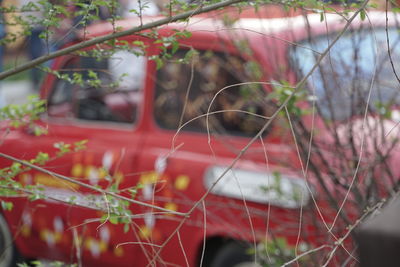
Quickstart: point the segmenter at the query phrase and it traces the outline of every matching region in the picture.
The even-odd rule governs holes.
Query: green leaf
[[[171,53],[174,54],[175,54],[179,47],[179,42],[175,41],[173,43],[172,41],[172,46]]]
[[[30,266],[26,263],[24,262],[22,263],[17,263],[17,266],[20,267],[28,267]]]
[[[117,216],[113,215],[111,215],[109,219],[110,223],[114,224],[118,224],[119,221]]]
[[[1,201],[1,205],[3,210],[10,211],[13,209],[13,204],[14,203],[10,202]]]
[[[130,229],[129,224],[125,224],[123,229],[125,234],[126,233],[130,230],[128,229]]]
[[[98,77],[97,73],[91,70],[89,70],[88,73],[88,77],[95,79],[99,78]]]
[[[392,11],[397,13],[400,12],[400,8],[398,7],[394,7],[393,6]]]
[[[163,60],[159,57],[158,56],[155,56],[151,57],[151,60],[155,61],[157,70],[161,68],[164,64]]]
[[[88,140],[80,140],[82,141],[78,141],[74,143],[74,151],[78,151],[86,149],[86,145],[88,142]]]
[[[35,125],[33,129],[34,135],[36,136],[47,135],[48,131],[46,128],[38,126]]]
[[[109,215],[108,214],[104,214],[100,219],[101,224],[102,223],[104,223],[109,219]]]
[[[366,17],[366,14],[365,9],[362,9],[360,12],[360,17],[362,21],[364,21]]]
[[[197,51],[193,49],[191,49],[185,54],[184,59],[185,63],[190,62],[192,59],[197,53]]]
[[[39,267],[42,266],[42,262],[38,260],[34,260],[36,261],[31,261],[30,263],[31,265]]]
[[[135,40],[137,41],[133,41],[132,44],[135,46],[144,47],[144,42],[143,41]]]
[[[375,8],[374,9],[378,8],[378,7],[377,3],[369,3],[369,7],[371,8]],[[395,12],[397,12],[393,10],[396,8],[392,8],[392,11]]]
[[[40,165],[44,165],[49,159],[49,154],[47,153],[39,152],[36,157],[36,158],[32,160],[32,163],[35,163]]]
[[[14,162],[11,166],[11,170],[16,173],[17,172],[19,172],[22,166],[20,163]]]

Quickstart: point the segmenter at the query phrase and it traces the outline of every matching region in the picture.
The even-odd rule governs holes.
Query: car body
[[[90,188],[33,169],[20,174],[16,177],[23,185],[40,184],[44,186],[44,194],[52,198],[28,201],[26,196],[3,198],[13,203],[13,210],[1,212],[14,239],[15,248],[26,258],[42,258],[67,262],[80,262],[85,266],[162,266],[172,264],[176,266],[199,266],[205,248],[204,266],[226,266],[227,256],[246,254],[243,248],[235,247],[233,241],[242,241],[252,244],[277,237],[284,238],[290,247],[303,243],[311,246],[328,240],[326,232],[322,238],[314,222],[334,223],[337,210],[331,208],[324,190],[335,191],[335,184],[329,181],[324,189],[314,174],[304,176],[304,163],[300,160],[289,123],[283,117],[276,118],[260,137],[252,140],[279,108],[276,98],[265,96],[279,87],[273,84],[283,80],[292,85],[301,80],[300,71],[310,71],[313,61],[307,55],[299,53],[301,67],[294,62],[293,45],[312,36],[332,36],[346,25],[340,16],[328,14],[322,23],[319,13],[305,16],[268,19],[253,18],[235,19],[229,22],[213,17],[195,17],[186,22],[165,25],[155,31],[119,38],[121,46],[113,52],[113,58],[89,57],[91,48],[84,53],[62,56],[53,62],[52,69],[71,78],[74,72],[81,72],[85,87],[71,83],[52,74],[47,75],[41,89],[41,98],[47,100],[47,113],[34,125],[46,128],[49,134],[35,136],[28,126],[10,130],[0,147],[0,151],[22,160],[34,159],[38,152],[49,153],[51,159],[43,168],[87,184]],[[115,224],[110,220],[113,215],[107,214],[108,205],[113,205],[113,199],[94,191],[93,187],[111,190],[149,205],[129,204],[131,222],[127,224]],[[157,56],[175,47],[168,39],[177,29],[191,32],[190,37],[178,38],[179,48],[161,64]],[[315,138],[328,144],[332,141],[324,136],[323,118],[305,113],[301,118],[305,126],[315,124],[321,132]],[[114,32],[111,23],[92,25],[80,38],[93,38]],[[55,143],[74,144],[87,139],[87,149],[73,150],[58,157]],[[119,21],[116,26],[126,29],[158,18],[144,18]],[[121,73],[125,73],[117,87],[99,88],[96,79],[115,83]],[[384,25],[384,13],[370,13],[371,21],[376,25]],[[312,102],[304,100],[295,104],[299,109],[310,109]],[[356,20],[354,30],[370,24],[366,21]],[[1,159],[1,167],[7,167],[11,161]],[[162,40],[168,46],[165,51],[158,40]],[[345,207],[352,215],[353,206],[349,204]],[[111,51],[106,44],[99,51]],[[322,110],[322,117],[333,115]],[[146,56],[139,56],[142,46]],[[325,154],[335,153],[327,147]],[[338,121],[346,120],[346,113]],[[323,175],[329,171],[321,167]],[[178,62],[186,56],[187,62]],[[254,113],[249,115],[238,110]]]

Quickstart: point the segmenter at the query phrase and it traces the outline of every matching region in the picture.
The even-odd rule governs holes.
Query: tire
[[[9,230],[7,223],[2,215],[0,213],[0,267],[12,267],[16,266],[16,256],[17,254],[15,248],[13,244],[13,238]]]
[[[209,267],[259,267],[260,265],[254,262],[254,255],[249,254],[247,251],[250,247],[248,245],[237,242],[230,242],[222,247],[217,253],[211,263]]]

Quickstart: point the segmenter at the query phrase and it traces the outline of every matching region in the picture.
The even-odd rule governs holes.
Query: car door
[[[145,148],[141,154],[140,167],[154,172],[142,177],[143,185],[154,195],[144,196],[152,200],[158,205],[174,211],[185,212],[189,211],[207,190],[205,178],[207,169],[214,166],[229,166],[240,151],[261,128],[276,107],[266,97],[266,89],[258,84],[249,85],[240,83],[244,80],[246,62],[241,59],[237,54],[219,50],[198,50],[196,55],[189,64],[178,63],[189,51],[183,49],[177,51],[173,58],[167,62],[156,72],[153,101],[153,118],[151,128],[152,134],[146,139]],[[204,233],[203,224],[204,217],[199,206],[184,226],[179,226],[179,219],[160,218],[153,215],[151,221],[143,226],[156,244],[162,244],[161,240],[166,239],[179,227],[180,238],[190,263],[196,264],[195,253],[201,245]],[[209,196],[204,204],[207,208],[207,232],[235,232],[239,235],[246,231],[250,232],[248,220],[243,220],[243,214],[232,212],[232,206],[240,207],[234,200]],[[254,166],[265,164],[264,149],[271,155],[286,153],[270,140],[274,138],[272,129],[264,134],[264,142],[268,144],[265,149],[263,142],[256,142],[240,160],[240,164]],[[172,241],[164,250],[163,258],[184,265],[183,255],[177,256],[172,251],[180,250],[177,242]],[[271,157],[273,162],[276,157]]]
[[[99,188],[116,192],[121,189],[127,190],[136,186],[137,182],[135,172],[137,168],[137,158],[140,151],[143,135],[139,126],[143,112],[143,96],[147,59],[125,50],[119,50],[100,58],[89,56],[67,56],[56,61],[56,77],[48,77],[46,91],[48,106],[48,117],[37,124],[49,131],[47,135],[36,136],[30,131],[23,131],[23,141],[29,146],[30,156],[24,154],[24,158],[33,157],[35,153],[40,151],[49,153],[51,159],[46,166],[47,169],[72,178],[87,185],[87,187],[58,179],[50,175],[35,171],[23,174],[21,179],[27,184],[42,184],[46,194],[52,198],[43,201],[26,203],[21,209],[24,227],[27,228],[25,238],[33,242],[38,249],[38,253],[44,257],[68,261],[79,255],[81,261],[88,263],[101,260],[101,264],[113,263],[119,266],[129,265],[133,257],[134,246],[117,247],[118,244],[136,240],[134,231],[98,219],[108,213],[112,200],[90,188]],[[75,204],[71,205],[63,203],[63,201]]]

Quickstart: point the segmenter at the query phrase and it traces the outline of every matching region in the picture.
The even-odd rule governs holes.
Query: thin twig
[[[321,246],[307,251],[301,254],[296,256],[296,257],[282,265],[280,266],[282,267],[289,266],[291,264],[296,262],[303,257],[308,255],[312,253],[314,253],[326,248],[332,248],[333,246],[324,244],[326,245],[324,245]]]
[[[79,181],[75,179],[47,170],[41,167],[35,165],[23,160],[18,159],[0,152],[0,156],[7,159],[21,164],[38,171],[49,175],[54,177],[80,186],[85,188],[90,189],[96,192],[114,197],[118,199],[124,200],[134,204],[140,205],[146,207],[153,208],[157,210],[168,212],[176,215],[185,217],[188,214],[170,210],[160,207],[143,202],[132,199],[119,195],[115,193],[104,190],[90,185]]]
[[[270,126],[272,122],[287,105],[301,87],[302,89],[306,83],[308,79],[321,63],[322,61],[336,43],[347,30],[350,26],[352,22],[358,15],[366,6],[369,0],[365,0],[359,9],[355,11],[341,31],[338,33],[334,39],[321,55],[318,58],[316,62],[309,72],[300,80],[293,91],[283,102],[281,106],[279,106],[271,118],[260,130],[240,151],[232,161],[215,181],[207,190],[203,195],[192,207],[186,214],[188,215],[183,218],[179,224],[166,240],[164,242],[162,246],[157,252],[154,259],[147,265],[149,266],[154,262],[155,258],[159,256],[163,249],[177,233],[186,221],[197,207],[199,205],[205,200],[210,193],[215,187],[222,179],[236,164],[242,157],[248,149],[252,146],[255,141],[259,139],[262,135]],[[212,104],[216,97],[215,95],[209,106],[208,113],[205,115],[209,115]]]
[[[108,41],[112,39],[115,39],[130,35],[146,30],[158,27],[170,23],[175,22],[186,19],[194,15],[200,14],[208,12],[242,2],[247,2],[244,0],[227,0],[221,2],[204,6],[194,10],[185,12],[178,14],[165,18],[160,19],[146,24],[134,27],[130,29],[105,35],[88,40],[83,41],[79,43],[59,50],[49,54],[20,65],[14,68],[0,73],[0,81],[8,77],[23,71],[30,69],[34,67],[50,60],[76,51],[85,48]]]

